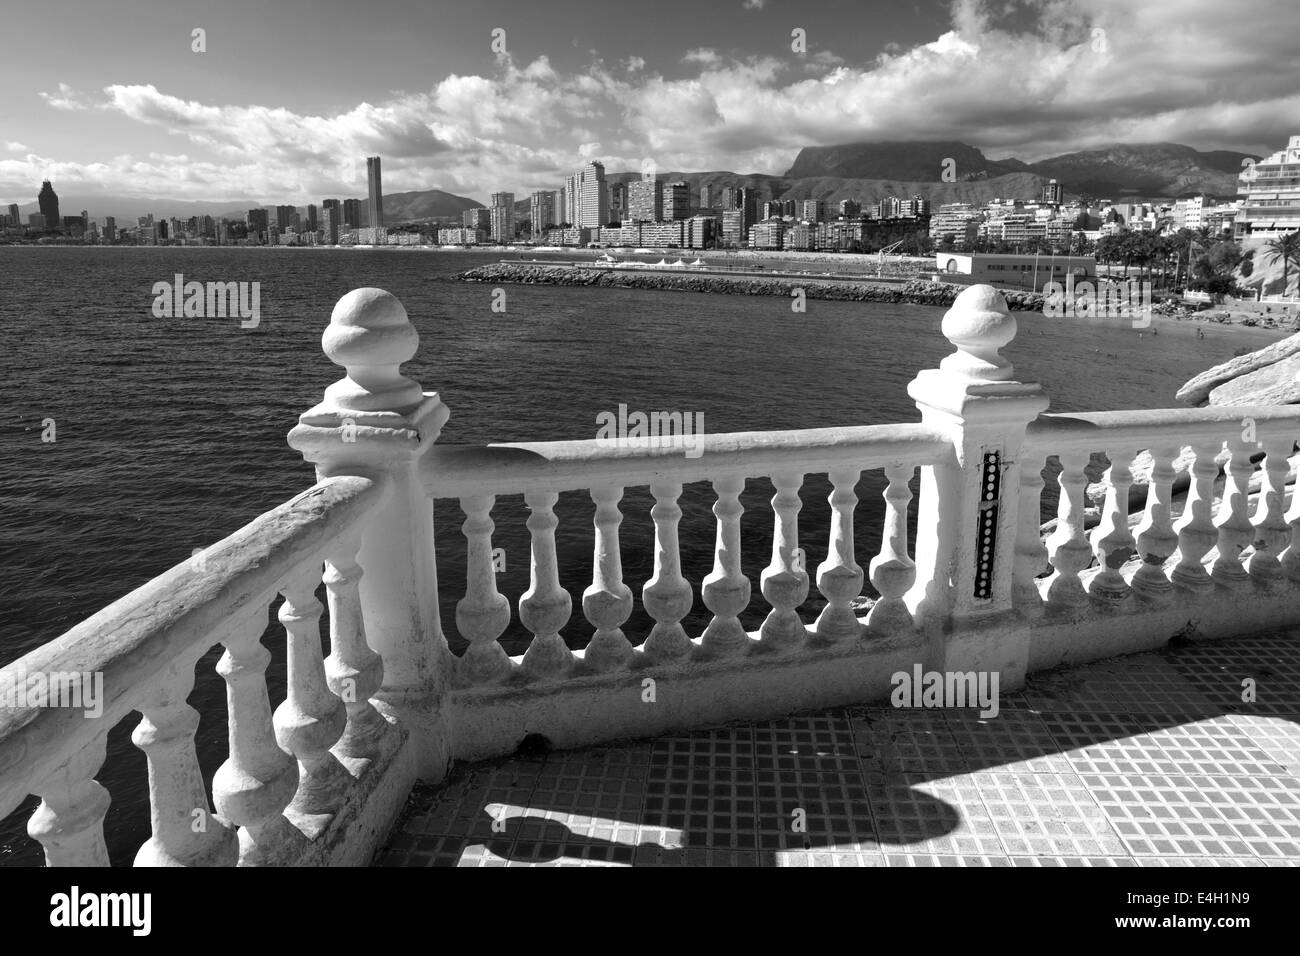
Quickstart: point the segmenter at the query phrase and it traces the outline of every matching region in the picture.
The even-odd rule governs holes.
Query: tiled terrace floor
[[[982,720],[976,710],[894,709],[886,702],[761,723],[734,725],[648,741],[511,759],[465,768],[441,786],[418,790],[377,866],[607,865],[910,866],[916,865],[1283,866],[1300,862],[1300,632],[1280,632],[1135,656],[1034,676],[1020,692],[1002,695],[1000,715]],[[1255,680],[1255,701],[1242,701],[1245,678]]]

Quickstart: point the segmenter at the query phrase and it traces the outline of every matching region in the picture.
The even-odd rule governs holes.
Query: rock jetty
[[[802,288],[809,299],[915,304],[946,307],[951,305],[964,286],[918,280],[901,283],[880,283],[831,280],[704,275],[669,271],[588,269],[579,267],[541,265],[528,263],[497,263],[474,268],[457,275],[457,279],[473,282],[539,284],[565,286],[590,286],[766,296],[790,297],[792,290]],[[1042,294],[1001,289],[1010,310],[1041,311],[1044,306]]]

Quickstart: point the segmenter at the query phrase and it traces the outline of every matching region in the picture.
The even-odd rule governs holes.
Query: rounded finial
[[[423,394],[419,384],[400,374],[399,366],[415,356],[419,343],[419,336],[400,301],[386,290],[368,287],[352,290],[337,301],[322,337],[323,350],[330,359],[347,370],[347,377],[326,390],[326,397],[347,407],[363,411],[396,411],[419,402]]]
[[[940,363],[940,368],[977,381],[1007,381],[1014,375],[1013,365],[997,352],[1013,340],[1017,331],[1017,323],[1000,292],[989,284],[972,285],[960,293],[944,316],[941,327],[942,333],[958,350]]]

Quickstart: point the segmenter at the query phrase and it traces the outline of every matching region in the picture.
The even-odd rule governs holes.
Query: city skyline
[[[25,49],[0,66],[9,96],[0,146],[0,202],[31,203],[29,183],[52,178],[71,195],[230,201],[234,207],[277,199],[304,204],[329,195],[365,195],[365,172],[356,157],[383,154],[390,193],[437,188],[481,202],[504,188],[526,197],[597,157],[610,170],[637,170],[649,158],[661,168],[780,174],[801,146],[884,139],[960,139],[997,158],[1013,155],[1026,159],[1115,142],[1171,141],[1264,154],[1284,141],[1300,104],[1285,22],[1300,12],[1246,0],[1229,19],[1216,7],[1158,2],[1133,10],[1113,0],[993,5],[975,0],[874,9],[869,31],[845,33],[846,4],[737,0],[724,37],[688,29],[671,38],[635,28],[604,5],[571,4],[572,10],[605,11],[579,20],[488,2],[437,23],[450,8],[388,0],[383,23],[341,4],[320,5],[320,18],[296,16],[297,3],[248,26],[243,2],[218,11],[183,0],[160,14],[149,3],[126,7],[110,25],[70,18],[59,79],[25,66]],[[89,55],[128,33],[152,54],[140,63]],[[42,11],[14,10],[16,35],[38,31]],[[656,9],[656,18],[693,23],[690,5],[670,3]],[[305,61],[283,54],[304,42],[325,54]],[[806,31],[806,51],[792,51],[791,30]],[[202,53],[193,51],[192,30],[206,22]],[[1250,25],[1263,15],[1278,27],[1262,34]],[[367,69],[340,69],[366,54]],[[1241,69],[1246,62],[1270,62],[1270,70]],[[297,80],[276,85],[287,68]],[[405,56],[421,43],[425,57]],[[493,30],[504,30],[496,53]]]

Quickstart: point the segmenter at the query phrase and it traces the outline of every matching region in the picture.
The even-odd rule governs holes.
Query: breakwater
[[[921,280],[898,283],[879,283],[869,280],[857,281],[700,275],[683,272],[638,270],[620,271],[522,263],[495,263],[473,268],[457,275],[458,279],[472,282],[583,286],[788,297],[794,289],[803,289],[807,299],[917,304],[948,307],[965,287]],[[1002,291],[1010,309],[1041,311],[1044,305],[1043,295],[1037,293],[1007,289]]]

